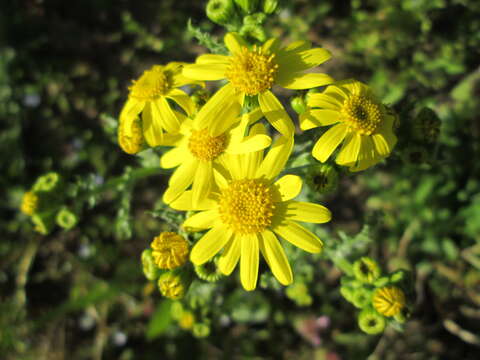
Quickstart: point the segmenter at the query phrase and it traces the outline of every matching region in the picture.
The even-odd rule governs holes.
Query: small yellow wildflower
[[[300,177],[293,175],[286,175],[274,181],[285,165],[293,147],[293,137],[280,137],[264,158],[263,151],[258,151],[247,154],[228,156],[223,163],[223,171],[214,172],[219,189],[195,209],[190,203],[191,192],[186,192],[169,206],[179,210],[204,210],[187,219],[182,226],[198,229],[210,229],[193,247],[190,256],[191,261],[196,265],[200,265],[208,261],[223,248],[218,265],[221,272],[226,275],[230,275],[239,261],[242,286],[247,290],[255,289],[258,277],[259,251],[263,254],[274,275],[282,285],[292,284],[293,276],[289,263],[284,251],[277,238],[279,236],[305,251],[312,253],[319,253],[323,248],[322,240],[295,221],[318,223],[328,222],[331,217],[330,211],[321,205],[291,200],[301,192],[302,182]]]
[[[33,192],[31,191],[27,191],[23,196],[21,206],[21,211],[25,214],[31,216],[38,210],[39,204],[39,197]]]
[[[172,232],[162,232],[160,235],[154,238],[151,244],[153,258],[155,262],[160,269],[173,269],[183,265],[187,260],[189,252],[189,247],[187,241],[179,234]]]
[[[349,80],[330,85],[323,93],[312,94],[308,97],[307,104],[311,108],[300,116],[300,126],[302,130],[306,130],[321,126],[334,125],[319,138],[312,151],[312,155],[321,162],[325,162],[342,142],[344,142],[336,158],[336,163],[343,166],[348,166],[351,171],[361,171],[377,163],[389,155],[398,140],[392,130],[394,118],[378,100],[367,85],[357,81]]]
[[[373,296],[373,304],[375,309],[381,314],[389,317],[394,316],[400,313],[405,306],[406,302],[405,296],[402,290],[397,287],[393,286],[389,286],[387,287],[383,287],[376,290]]]
[[[193,120],[187,119],[183,120],[179,135],[180,139],[174,144],[175,148],[164,154],[161,159],[160,165],[165,168],[178,167],[170,178],[168,187],[163,196],[163,201],[169,204],[181,195],[192,184],[192,206],[196,207],[199,203],[207,197],[214,185],[214,170],[223,164],[226,154],[249,153],[263,149],[269,146],[272,139],[264,133],[255,134],[251,132],[248,136],[244,136],[246,130],[249,125],[262,117],[262,112],[258,109],[250,113],[239,116],[240,108],[237,102],[227,103],[220,107],[215,96],[202,107]],[[221,118],[221,123],[214,121]],[[238,123],[239,118],[243,119]]]
[[[194,104],[186,93],[178,88],[184,85],[198,83],[198,81],[188,79],[181,74],[184,63],[173,62],[164,66],[160,65],[156,65],[145,71],[138,80],[133,81],[133,85],[129,89],[129,97],[122,110],[120,116],[120,124],[125,121],[129,124],[141,115],[142,124],[136,128],[142,128],[145,140],[151,147],[164,144],[164,132],[173,133],[178,132],[180,125],[177,117],[167,101],[169,99],[175,102],[189,114],[193,113],[195,108]],[[128,132],[126,135],[131,136]]]
[[[305,73],[304,71],[317,66],[328,60],[331,56],[330,52],[321,48],[311,48],[308,42],[303,41],[295,42],[286,47],[281,47],[278,39],[270,39],[260,46],[249,47],[243,38],[238,33],[227,33],[224,38],[224,43],[230,52],[230,56],[207,54],[199,56],[195,64],[185,66],[182,73],[189,78],[200,80],[215,80],[226,79],[230,82],[219,90],[219,97],[226,100],[236,97],[242,106],[245,96],[258,96],[259,105],[263,113],[272,126],[285,136],[291,136],[294,131],[294,124],[280,102],[270,90],[275,84],[290,89],[307,89],[332,83],[333,79],[329,75],[318,73]]]

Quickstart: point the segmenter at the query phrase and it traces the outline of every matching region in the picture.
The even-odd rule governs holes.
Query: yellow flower
[[[126,121],[130,124],[135,118],[141,114],[142,123],[140,127],[143,129],[144,138],[151,147],[163,144],[164,140],[164,132],[173,133],[178,132],[180,125],[178,119],[167,100],[171,100],[184,109],[187,114],[193,113],[195,106],[187,94],[178,88],[184,85],[189,84],[198,83],[198,81],[188,79],[181,74],[184,63],[173,62],[164,66],[160,65],[155,65],[148,70],[146,70],[138,80],[134,80],[129,93],[128,99],[123,108],[120,115],[120,124]]]
[[[300,116],[300,126],[302,130],[306,130],[321,126],[334,125],[323,134],[313,148],[312,155],[321,162],[325,162],[342,142],[344,142],[336,158],[336,164],[348,166],[350,171],[361,171],[377,163],[389,155],[398,140],[392,130],[394,118],[373,94],[369,87],[362,83],[354,80],[348,80],[331,85],[322,93],[311,94],[307,99],[307,103],[310,108]]]
[[[218,97],[214,96],[202,107],[193,120],[183,119],[180,131],[181,139],[175,143],[175,147],[161,157],[160,165],[165,168],[178,167],[172,175],[169,181],[169,185],[163,196],[164,202],[168,204],[173,201],[192,185],[193,197],[193,206],[196,207],[199,202],[207,197],[213,185],[213,171],[224,159],[224,155],[246,153],[260,150],[270,146],[271,138],[264,134],[251,134],[245,137],[244,135],[248,125],[262,118],[261,110],[256,110],[241,117],[242,121],[238,122],[240,107],[236,101],[230,101],[221,106],[217,103]],[[220,118],[223,122],[214,122]]]
[[[318,237],[296,222],[324,223],[330,220],[331,212],[321,205],[291,200],[300,193],[302,185],[300,177],[293,175],[286,175],[275,181],[276,177],[284,167],[293,147],[293,137],[282,137],[274,143],[266,156],[260,151],[229,157],[222,164],[224,168],[214,173],[219,190],[195,208],[191,206],[191,191],[186,192],[170,205],[177,210],[204,210],[188,218],[182,226],[196,229],[210,229],[192,248],[190,259],[195,265],[201,265],[209,260],[224,248],[218,263],[220,271],[226,275],[231,274],[239,260],[242,286],[248,291],[255,289],[258,275],[259,259],[259,251],[263,254],[274,275],[282,285],[292,284],[293,275],[287,258],[277,236],[310,253],[319,253],[324,245]],[[265,132],[264,127],[259,124],[253,127],[252,131],[258,133]]]
[[[400,313],[405,306],[406,302],[405,296],[402,290],[397,287],[393,286],[383,287],[376,290],[373,296],[373,300],[372,301],[375,309],[381,314],[389,317],[394,316]]]
[[[153,258],[155,262],[160,269],[173,269],[183,265],[187,260],[189,249],[188,243],[183,237],[176,233],[172,232],[162,232],[160,235],[154,238],[151,244]]]
[[[31,216],[38,210],[39,204],[39,197],[32,191],[27,191],[23,196],[21,206],[20,208],[23,213],[27,215]]]
[[[215,80],[226,79],[230,82],[218,91],[223,99],[237,98],[243,106],[245,96],[258,96],[258,102],[263,113],[272,126],[285,136],[291,136],[294,131],[294,125],[280,102],[270,90],[274,84],[290,89],[307,89],[332,83],[333,79],[329,75],[318,73],[305,73],[304,71],[317,66],[331,58],[330,52],[321,48],[311,48],[308,42],[303,41],[295,42],[286,47],[281,47],[278,39],[270,39],[261,46],[249,47],[243,38],[236,33],[226,33],[224,43],[230,52],[229,56],[209,54],[202,55],[197,58],[196,64],[184,66],[183,74],[190,78],[200,80]]]

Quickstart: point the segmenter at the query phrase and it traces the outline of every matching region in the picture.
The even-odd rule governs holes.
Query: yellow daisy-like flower
[[[134,119],[141,114],[143,134],[145,139],[150,146],[155,146],[162,145],[164,140],[164,132],[173,133],[178,132],[180,125],[179,121],[167,100],[169,99],[175,102],[189,114],[193,113],[195,106],[187,94],[178,88],[184,85],[198,83],[198,81],[188,79],[182,75],[182,67],[186,64],[177,62],[173,62],[164,66],[160,65],[155,65],[148,70],[146,70],[138,80],[134,80],[129,93],[128,99],[123,108],[120,115],[120,123],[129,123]]]
[[[307,102],[309,109],[300,116],[300,126],[302,130],[308,130],[316,127],[334,125],[322,135],[313,148],[312,155],[321,162],[325,162],[342,142],[344,142],[336,158],[336,164],[348,166],[350,171],[361,171],[379,162],[390,154],[397,141],[393,129],[394,117],[375,96],[367,85],[354,80],[349,80],[330,85],[324,92],[309,95]]]
[[[168,204],[175,200],[191,185],[193,194],[192,205],[195,206],[208,196],[214,182],[213,173],[216,166],[224,161],[224,154],[239,154],[257,151],[269,147],[272,138],[264,134],[244,135],[248,125],[257,121],[263,116],[259,109],[240,117],[240,104],[235,101],[230,101],[221,106],[217,103],[218,97],[214,96],[202,107],[193,120],[184,118],[180,131],[181,139],[175,143],[175,147],[163,155],[160,161],[160,165],[165,168],[178,167],[172,175],[169,181],[169,185],[163,196],[164,202]],[[221,119],[223,122],[215,122],[214,119]],[[243,120],[238,123],[239,117]]]
[[[293,277],[290,265],[277,236],[310,253],[319,253],[324,245],[318,237],[296,222],[324,223],[331,219],[331,212],[321,205],[291,200],[301,192],[302,182],[299,176],[286,175],[275,181],[276,177],[284,167],[293,147],[293,137],[281,137],[272,147],[265,158],[262,151],[230,157],[223,163],[224,169],[214,173],[219,190],[195,208],[191,206],[191,191],[186,192],[170,206],[179,210],[204,210],[187,219],[182,226],[197,230],[210,229],[192,248],[190,259],[195,265],[200,265],[208,261],[224,248],[217,266],[223,274],[230,275],[240,260],[240,271],[242,286],[249,291],[255,289],[258,277],[259,253],[260,251],[280,284],[287,285],[292,283]],[[265,132],[263,125],[257,123],[251,131],[258,134]]]
[[[402,290],[397,287],[393,286],[383,287],[376,290],[373,296],[373,300],[372,301],[375,309],[381,314],[388,317],[394,316],[400,313],[405,306],[406,302],[405,296]]]
[[[328,84],[334,81],[329,75],[318,73],[305,73],[305,70],[315,67],[328,60],[331,56],[330,52],[322,48],[316,48],[312,49],[309,43],[304,41],[295,42],[285,47],[281,47],[278,39],[270,39],[261,46],[250,47],[241,36],[236,33],[227,33],[224,38],[224,43],[230,52],[229,56],[209,54],[202,55],[198,57],[195,64],[185,66],[182,73],[189,78],[200,80],[215,80],[226,79],[230,82],[218,91],[225,100],[236,97],[243,106],[245,96],[258,96],[258,102],[263,113],[272,126],[285,136],[291,136],[294,131],[294,125],[280,102],[270,90],[274,84],[290,89],[307,89]]]

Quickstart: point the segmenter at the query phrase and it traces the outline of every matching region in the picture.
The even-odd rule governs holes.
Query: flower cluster
[[[358,322],[360,329],[369,334],[377,334],[382,332],[389,323],[398,327],[404,322],[409,314],[407,303],[407,299],[405,291],[410,288],[408,273],[402,270],[397,271],[387,275],[382,276],[380,267],[376,261],[368,257],[362,257],[352,264],[353,276],[346,276],[342,277],[340,292],[345,299],[361,310],[358,317]]]
[[[283,245],[283,240],[309,253],[320,253],[324,244],[313,232],[300,223],[321,224],[331,220],[331,212],[320,204],[294,200],[302,190],[304,179],[285,170],[295,145],[296,123],[275,93],[278,88],[293,90],[325,89],[308,95],[306,101],[300,98],[302,105],[299,126],[302,130],[331,126],[319,138],[312,150],[313,157],[323,163],[333,156],[337,148],[336,163],[354,172],[367,169],[388,156],[397,142],[393,127],[394,117],[365,84],[352,80],[336,82],[330,75],[319,72],[317,67],[332,57],[328,49],[312,47],[307,41],[298,41],[284,46],[278,38],[265,39],[261,36],[248,36],[240,31],[227,33],[224,38],[225,52],[199,55],[193,64],[175,62],[164,65],[154,65],[131,85],[129,96],[120,114],[118,136],[119,144],[126,153],[135,154],[149,147],[171,146],[160,158],[161,168],[174,169],[163,196],[163,202],[178,211],[186,211],[188,215],[179,231],[197,232],[206,231],[203,235],[187,236],[194,239],[189,257],[199,278],[208,281],[218,281],[220,274],[230,275],[239,264],[241,285],[247,290],[254,290],[257,285],[261,254],[280,284],[289,285],[293,283],[293,272]],[[153,264],[155,269],[172,269],[170,265],[184,263],[187,250],[175,241],[163,241],[156,237],[148,254],[147,269]],[[235,8],[252,15],[246,23],[261,22],[256,3],[245,1],[225,1],[215,0],[208,3],[207,15],[219,23],[225,22]],[[339,175],[331,164],[323,164],[306,181],[320,192],[334,191]],[[159,288],[170,297],[178,298],[182,292],[176,286],[184,280],[177,273],[159,274]],[[204,82],[220,80],[224,85],[205,102]],[[264,2],[262,15],[274,11],[277,2]]]

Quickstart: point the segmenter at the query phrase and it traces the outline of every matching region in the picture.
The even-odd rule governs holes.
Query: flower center
[[[204,161],[211,161],[219,155],[224,151],[227,145],[227,138],[225,134],[220,135],[215,137],[210,136],[207,129],[197,131],[193,130],[188,141],[188,147],[191,153],[198,159]]]
[[[189,250],[187,241],[181,236],[172,232],[162,232],[159,236],[155,237],[151,245],[153,250],[152,255],[156,264],[162,269],[173,269],[183,265],[187,260]]]
[[[343,116],[343,121],[353,130],[361,134],[369,135],[373,133],[381,123],[383,116],[381,105],[364,96],[354,95],[345,100],[341,111]]]
[[[25,193],[22,200],[21,209],[22,212],[27,215],[32,215],[38,210],[39,198],[34,192],[30,191]]]
[[[232,230],[237,233],[244,234],[259,233],[272,224],[272,220],[275,208],[272,191],[262,180],[256,179],[236,180],[230,183],[228,187],[222,190],[219,201],[219,209],[221,220],[225,224]]]
[[[129,88],[130,92],[130,96],[137,99],[146,101],[150,100],[154,100],[163,95],[169,90],[171,86],[171,82],[167,73],[164,71],[162,66],[154,65],[150,70],[146,70],[138,80],[133,80],[133,85]]]
[[[278,67],[274,60],[275,54],[264,53],[262,49],[254,45],[252,52],[245,47],[242,48],[241,52],[232,57],[228,68],[225,75],[234,87],[238,90],[248,95],[256,95],[272,87]]]

